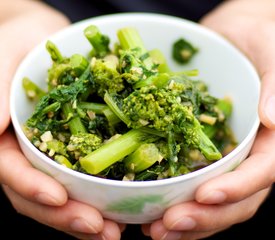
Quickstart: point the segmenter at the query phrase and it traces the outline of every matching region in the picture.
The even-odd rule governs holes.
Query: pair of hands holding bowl
[[[202,23],[225,35],[251,59],[257,68],[262,80],[262,89],[259,112],[262,123],[267,127],[261,126],[250,155],[236,170],[217,177],[201,185],[196,194],[196,200],[174,206],[166,211],[162,219],[148,225],[143,225],[143,232],[147,235],[151,235],[153,239],[195,239],[205,237],[227,228],[233,224],[249,219],[256,211],[267,195],[274,180],[273,172],[275,161],[272,155],[272,147],[275,142],[275,136],[270,129],[274,128],[272,109],[269,105],[274,101],[272,80],[273,74],[273,46],[272,41],[275,37],[269,30],[274,24],[265,10],[261,20],[253,18],[256,11],[263,5],[259,2],[251,5],[251,9],[243,14],[240,10],[245,1],[238,3],[225,5],[204,19]],[[1,66],[6,70],[1,81],[1,128],[2,134],[0,140],[0,179],[6,193],[14,207],[17,211],[38,221],[82,239],[91,239],[91,235],[96,239],[119,239],[124,226],[102,218],[101,214],[95,209],[85,204],[69,199],[65,190],[60,184],[48,176],[33,168],[21,152],[11,129],[4,130],[9,124],[8,112],[9,86],[17,65],[25,54],[36,44],[53,32],[69,24],[63,17],[55,13],[50,18],[40,19],[40,24],[33,21],[34,13],[26,12],[25,14],[1,26],[2,44],[0,46],[11,46],[1,50]],[[40,30],[33,36],[21,35],[17,23]],[[36,13],[52,14],[52,10],[38,5]],[[243,31],[234,32],[235,25],[231,21],[241,21],[243,25]],[[262,33],[253,38],[250,33],[254,31],[256,25]],[[11,39],[18,39],[14,36],[24,36],[24,38],[11,44]],[[251,178],[255,180],[253,185],[247,185]],[[41,25],[46,27],[41,31]]]

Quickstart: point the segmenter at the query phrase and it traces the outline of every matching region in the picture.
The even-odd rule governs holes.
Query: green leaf
[[[123,213],[133,214],[137,214],[142,212],[144,208],[147,203],[152,203],[164,205],[165,203],[163,200],[163,199],[162,195],[147,195],[143,196],[140,196],[130,197],[120,201],[116,202],[113,203],[106,207],[108,211],[113,211]]]

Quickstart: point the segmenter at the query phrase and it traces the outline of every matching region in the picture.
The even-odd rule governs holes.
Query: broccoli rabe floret
[[[119,67],[120,72],[125,79],[128,83],[133,84],[140,80],[148,77],[155,74],[157,71],[158,64],[155,64],[149,52],[146,48],[138,32],[135,28],[126,27],[118,30],[117,34],[121,48],[119,52],[119,58],[120,62]]]
[[[102,97],[103,97],[106,91],[118,93],[122,91],[125,88],[123,80],[120,74],[117,70],[117,64],[118,60],[116,56],[112,55],[109,55],[109,56],[103,59],[99,59],[93,58],[91,62],[91,70],[96,87],[97,94]]]
[[[120,60],[119,69],[122,74],[122,77],[125,78],[128,83],[132,85],[136,83],[141,80],[153,75],[156,74],[156,70],[152,68],[148,68],[144,63],[139,57],[140,53],[139,55],[140,50],[138,48],[125,51],[121,51],[120,57],[119,60]]]
[[[68,85],[76,80],[75,79],[75,78],[80,76],[85,70],[88,67],[89,63],[87,59],[83,56],[79,54],[74,54],[70,57],[66,57],[62,56],[59,50],[56,45],[52,42],[51,41],[47,41],[46,46],[46,48],[50,55],[52,60],[52,64],[51,68],[48,69],[48,76],[47,80],[49,89],[53,89],[59,85]]]
[[[102,139],[98,136],[96,134],[86,133],[78,133],[80,134],[72,135],[71,134],[70,140],[67,146],[67,149],[70,154],[74,156],[75,159],[79,159],[79,158],[84,156],[95,150],[100,147],[102,143]]]
[[[68,157],[67,149],[66,148],[66,144],[63,142],[57,139],[53,139],[51,140],[45,143],[47,143],[47,148],[49,152],[49,155],[61,154],[62,155]]]
[[[191,79],[190,75],[191,76],[196,76],[196,71],[191,71],[189,72],[185,71],[183,72],[179,72],[159,73],[146,79],[140,81],[135,84],[134,87],[136,89],[147,86],[155,86],[159,88],[166,88],[175,93],[180,99],[182,105],[189,105],[192,109],[193,113],[198,117],[202,113],[212,116],[218,114],[214,108],[217,103],[220,100],[209,94],[207,85],[200,80],[196,79]]]
[[[134,128],[147,127],[166,132],[172,131],[177,134],[182,134],[183,138],[187,145],[200,149],[207,159],[216,160],[222,157],[220,153],[212,142],[203,132],[201,124],[192,112],[192,106],[181,105],[181,100],[178,94],[166,88],[158,88],[154,86],[149,86],[138,89],[123,100],[122,111],[126,117],[130,120],[130,127]]]

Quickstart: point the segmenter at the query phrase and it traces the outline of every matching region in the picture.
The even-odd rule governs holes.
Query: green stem
[[[162,158],[160,154],[158,149],[154,143],[146,143],[144,144],[143,144],[136,150],[125,158],[124,162],[126,167],[130,172],[134,172],[137,173],[145,170],[151,166]]]
[[[46,92],[44,91],[36,84],[28,78],[26,77],[24,77],[22,81],[23,87],[25,91],[27,96],[32,99],[36,99],[39,100],[42,96],[46,95]]]
[[[52,60],[55,62],[62,62],[64,58],[63,57],[56,45],[52,42],[51,41],[47,41],[46,46],[46,48],[50,55]]]
[[[154,65],[152,58],[151,59],[150,55],[145,47],[144,43],[137,29],[130,27],[126,27],[118,30],[117,35],[118,38],[122,49],[125,50],[137,49],[137,47],[140,51],[140,56],[137,56],[140,58],[146,56],[142,61],[146,67],[147,69],[151,69]]]
[[[97,26],[91,25],[84,30],[84,33],[86,37],[92,46],[93,48],[93,53],[94,55],[99,57],[103,57],[109,53],[110,52],[109,45],[110,40],[109,39],[106,35],[103,35],[100,31]]]
[[[167,73],[159,73],[161,74],[154,75],[149,77],[145,79],[143,79],[137,82],[134,86],[134,88],[141,88],[147,86],[154,85],[158,87],[162,87],[166,85],[167,85],[170,80],[171,76]]]
[[[113,126],[119,122],[122,121],[117,116],[106,104],[89,102],[80,102],[79,104],[78,102],[78,107],[80,107],[82,109],[90,110],[96,114],[105,115],[105,116],[110,124]]]
[[[43,114],[43,115],[48,113],[51,112],[55,112],[59,109],[60,109],[61,104],[59,102],[55,102],[47,106],[43,109],[41,113]]]
[[[86,129],[81,120],[80,117],[76,116],[74,116],[74,111],[70,103],[65,103],[62,108],[62,110],[66,117],[67,118],[73,117],[68,123],[71,134],[74,135],[81,133],[85,133],[87,132]]]
[[[123,50],[128,50],[138,48],[141,50],[141,55],[145,54],[147,51],[143,42],[143,41],[138,32],[135,28],[127,27],[126,27],[118,30],[117,35],[118,39]]]
[[[143,142],[147,140],[148,134],[136,129],[132,129],[118,138],[106,143],[96,150],[87,155],[79,160],[82,168],[86,171],[91,174],[97,174],[104,170],[116,162],[121,160],[136,150]]]
[[[108,92],[106,92],[104,96],[104,100],[109,107],[112,112],[122,121],[128,126],[129,126],[131,122],[130,121],[125,115],[119,108]]]
[[[220,152],[209,138],[203,131],[204,130],[200,129],[198,135],[199,133],[199,148],[200,150],[203,154],[208,160],[218,160],[222,158],[222,154]]]
[[[70,66],[77,76],[79,76],[85,71],[89,64],[89,63],[85,57],[79,54],[75,54],[70,57],[70,60],[69,64]]]
[[[60,164],[67,167],[68,168],[72,169],[73,167],[73,166],[69,160],[65,157],[62,155],[55,155],[54,160]]]
[[[224,115],[226,119],[229,119],[232,114],[232,111],[233,107],[231,99],[227,98],[223,98],[225,99],[219,99],[217,103],[217,106],[219,110],[221,110]]]
[[[186,81],[193,81],[188,77],[196,76],[198,75],[198,71],[195,69],[191,70],[186,70],[179,72],[164,72],[153,75],[145,79],[143,79],[137,82],[134,86],[134,88],[140,88],[145,86],[154,85],[160,88],[167,86],[171,80],[173,80],[179,83],[186,84]]]
[[[150,57],[151,57],[153,62],[158,65],[158,69],[157,67],[159,73],[167,73],[171,71],[169,66],[168,65],[165,57],[163,53],[158,49],[152,49],[154,50],[150,50],[149,53]]]
[[[97,114],[99,114],[103,115],[104,113],[103,111],[107,108],[109,107],[106,104],[90,102],[79,102],[78,104],[78,108],[79,107],[82,109],[90,110]]]

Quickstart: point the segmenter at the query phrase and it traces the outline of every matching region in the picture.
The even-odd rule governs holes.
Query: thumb
[[[275,48],[274,44],[275,38],[275,33],[271,38],[265,41],[264,46],[260,42],[257,50],[263,53],[258,55],[260,56],[255,56],[255,63],[258,68],[261,80],[261,87],[259,107],[259,115],[262,123],[267,127],[275,130]],[[274,26],[275,28],[275,23]]]
[[[257,69],[261,80],[261,86],[259,103],[258,110],[260,119],[263,124],[267,127],[275,130],[275,44],[274,46],[275,38],[275,34],[272,30],[275,26],[275,22],[267,22],[260,24],[257,34],[249,39],[247,41],[246,53],[252,61]]]
[[[47,14],[42,14],[38,12],[20,15],[13,19],[6,22],[0,26],[0,69],[1,73],[0,84],[0,135],[2,134],[9,124],[10,120],[9,101],[10,86],[14,74],[18,65],[28,51],[50,34],[69,24],[69,21],[61,15],[50,12]],[[26,29],[32,29],[32,31],[26,31]]]

